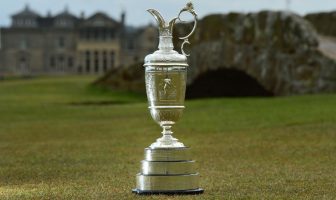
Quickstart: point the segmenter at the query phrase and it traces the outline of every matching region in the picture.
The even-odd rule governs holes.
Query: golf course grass
[[[231,98],[195,100],[186,102],[186,109],[183,118],[174,128],[175,136],[192,148],[193,157],[197,160],[198,171],[201,175],[200,184],[205,190],[205,194],[198,196],[136,196],[130,192],[135,185],[135,175],[140,171],[140,162],[143,158],[143,150],[159,137],[161,130],[151,118],[147,109],[146,98],[140,95],[107,91],[89,86],[95,77],[75,77],[38,78],[27,80],[14,80],[0,81],[0,199],[171,199],[336,199],[336,95],[323,95],[273,98]]]

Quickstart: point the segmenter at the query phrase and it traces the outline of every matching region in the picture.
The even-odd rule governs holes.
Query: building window
[[[89,73],[90,71],[91,66],[90,51],[86,51],[86,72]]]
[[[70,25],[70,23],[65,19],[58,19],[56,23],[59,27],[60,26],[65,27]]]
[[[97,40],[98,40],[99,36],[99,34],[98,30],[94,30],[94,39]]]
[[[85,36],[87,40],[90,40],[91,38],[91,34],[89,30],[86,30],[85,32]]]
[[[115,38],[115,32],[116,31],[112,30],[110,32],[110,38],[113,39]]]
[[[72,68],[74,66],[74,62],[72,57],[69,57],[68,60],[68,68]]]
[[[22,50],[26,50],[28,47],[28,43],[26,39],[22,39],[20,43],[20,49]]]
[[[64,37],[59,37],[58,40],[58,47],[60,48],[64,48],[65,46],[65,41]]]
[[[106,41],[107,37],[106,38],[107,34],[107,30],[105,29],[103,29],[102,32],[102,40],[105,41]]]
[[[107,70],[107,53],[105,50],[103,53],[103,71],[106,72]]]
[[[25,57],[21,57],[19,60],[19,71],[24,72],[28,70],[27,63],[27,61]]]
[[[64,57],[63,56],[59,56],[58,61],[59,65],[59,69],[60,71],[64,71],[65,65],[64,61]]]
[[[52,57],[50,59],[50,67],[53,68],[54,68],[56,64],[55,63],[55,59],[56,58]]]
[[[115,66],[115,53],[116,52],[112,51],[110,53],[110,58],[111,68],[114,68]]]
[[[21,26],[22,24],[22,20],[21,19],[17,19],[15,23],[17,26]]]
[[[84,39],[85,37],[85,32],[82,30],[80,30],[79,36],[80,34],[80,39]]]
[[[95,65],[94,66],[95,73],[98,73],[99,71],[99,59],[98,55],[99,57],[98,51],[95,51],[94,54]]]
[[[83,71],[82,67],[83,66],[79,65],[78,70],[79,73],[82,73]]]
[[[93,22],[94,26],[104,26],[105,25],[105,21],[100,19],[96,20]]]
[[[135,47],[134,42],[133,40],[129,40],[127,44],[127,48],[130,50],[134,50]]]

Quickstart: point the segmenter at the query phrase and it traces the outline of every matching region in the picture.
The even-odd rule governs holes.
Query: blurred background
[[[203,19],[194,39],[196,43],[191,50],[196,51],[210,40],[218,44],[222,43],[221,47],[208,55],[204,54],[202,59],[206,66],[201,66],[196,56],[190,60],[197,65],[189,77],[189,85],[194,88],[199,84],[205,85],[202,81],[210,83],[207,79],[218,79],[205,73],[211,71],[215,68],[228,76],[224,85],[236,85],[236,96],[253,95],[283,95],[303,93],[330,92],[335,91],[335,82],[330,83],[330,79],[335,79],[333,63],[327,63],[330,59],[335,61],[335,26],[333,22],[335,15],[330,9],[334,6],[334,2],[325,0],[323,4],[315,1],[285,0],[278,0],[271,4],[266,1],[256,0],[247,2],[215,2],[211,3],[195,2],[200,8],[200,15]],[[15,3],[2,1],[5,10],[1,14],[1,43],[0,68],[1,76],[24,76],[70,74],[97,74],[101,75],[113,69],[125,68],[134,64],[140,64],[145,56],[157,49],[157,29],[149,15],[143,12],[148,8],[153,6],[164,11],[167,16],[174,17],[174,8],[183,7],[183,2],[174,1],[167,3],[160,3],[148,1],[140,4],[135,1],[102,1],[98,4],[93,1],[58,1],[56,6],[54,1],[47,1],[42,3],[38,1]],[[228,88],[226,92],[212,91],[207,92],[219,96],[224,95],[235,96],[234,92]],[[214,56],[221,57],[223,55],[227,56],[220,63],[207,62]],[[252,86],[248,92],[239,87],[244,81]],[[117,79],[117,77],[106,78],[100,81],[100,85],[111,86],[106,79]],[[234,13],[219,16],[211,13],[227,13],[230,11]],[[268,9],[277,10],[272,12],[257,12]],[[204,94],[191,94],[187,96],[208,96]],[[190,93],[195,93],[198,89],[189,89]],[[329,60],[319,55],[314,54],[323,53]],[[309,55],[309,60],[299,59]],[[240,80],[235,83],[229,83],[235,79]],[[252,84],[252,79],[256,79],[256,83]],[[110,77],[117,72],[112,71]],[[215,48],[209,45],[209,50]],[[199,90],[198,93],[207,93]],[[212,70],[207,70],[211,65]]]
[[[200,26],[192,39],[193,44],[190,50],[193,55],[190,59],[193,67],[190,68],[188,97],[227,96],[264,96],[335,92],[335,59],[336,46],[335,39],[336,29],[334,23],[336,13],[331,10],[336,4],[332,1],[324,0],[323,3],[310,0],[278,0],[271,3],[261,0],[245,2],[215,1],[211,3],[195,1],[196,7],[199,6]],[[28,2],[22,1],[14,2],[2,1],[3,12],[1,12],[0,76],[4,79],[6,77],[30,77],[44,75],[106,75],[97,81],[97,85],[138,92],[143,92],[145,88],[138,85],[142,81],[140,67],[145,56],[157,49],[158,38],[157,27],[150,15],[145,12],[146,8],[155,7],[171,18],[176,14],[178,8],[183,7],[184,2],[178,1],[163,2],[147,1],[140,4],[136,1],[76,1],[48,1],[42,2],[33,0]],[[176,37],[188,31],[181,26],[175,33]],[[120,75],[124,73],[134,74],[126,80]],[[214,85],[222,85],[221,89],[214,89]],[[176,41],[176,49],[182,44]],[[205,48],[207,53],[197,52]]]
[[[134,187],[135,175],[139,169],[138,161],[143,159],[143,149],[160,136],[160,129],[150,117],[146,103],[143,61],[145,56],[158,48],[158,34],[156,22],[146,10],[152,8],[159,10],[167,20],[175,17],[188,1],[174,0],[56,0],[0,0],[0,199],[131,199],[135,197],[129,192]],[[200,199],[246,198],[259,199],[335,199],[336,152],[336,0],[210,0],[193,0],[195,8],[199,15],[199,25],[186,51],[192,54],[189,58],[187,98],[185,116],[174,128],[176,137],[192,147],[195,159],[200,161],[201,184],[207,191]],[[176,24],[174,31],[176,51],[180,51],[181,42],[177,38],[191,31],[192,23]],[[186,20],[191,20],[190,16],[185,15]]]

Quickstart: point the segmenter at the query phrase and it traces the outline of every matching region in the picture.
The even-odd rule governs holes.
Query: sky
[[[151,16],[145,11],[150,8],[154,8],[158,10],[168,19],[175,17],[179,10],[190,0],[0,0],[0,26],[6,26],[10,25],[10,15],[14,14],[23,9],[26,4],[29,4],[30,8],[42,15],[46,15],[49,10],[52,14],[56,14],[62,11],[67,7],[74,14],[79,16],[82,11],[85,13],[85,16],[89,16],[95,12],[100,11],[105,12],[115,19],[119,21],[122,10],[126,10],[126,22],[128,25],[139,26],[148,24],[154,22]],[[254,12],[262,10],[284,10],[286,7],[286,1],[291,1],[290,6],[290,10],[302,15],[313,12],[336,10],[336,0],[193,0],[195,8],[201,18],[210,13],[227,13],[232,11],[241,12]]]

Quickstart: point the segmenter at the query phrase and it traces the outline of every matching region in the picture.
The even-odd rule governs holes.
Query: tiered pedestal
[[[195,170],[195,161],[191,159],[189,148],[184,147],[182,148],[159,148],[153,149],[149,148],[145,149],[145,160],[142,161],[141,168],[141,172],[137,176],[137,188],[133,190],[134,193],[139,194],[199,194],[203,193],[203,189],[199,188],[199,174]]]

